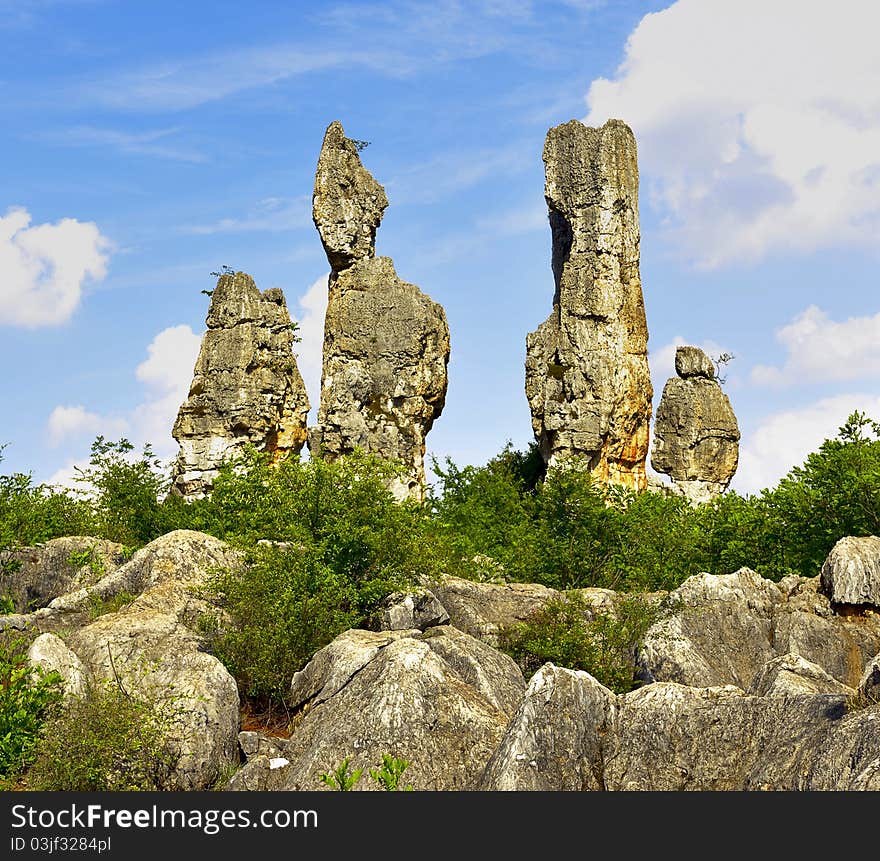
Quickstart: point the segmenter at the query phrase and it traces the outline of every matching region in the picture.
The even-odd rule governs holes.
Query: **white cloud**
[[[609,117],[619,117],[631,124],[639,144],[641,171],[653,203],[664,213],[674,238],[698,265],[710,267],[736,261],[757,259],[776,249],[803,251],[844,243],[877,245],[880,229],[880,65],[877,61],[876,34],[880,28],[880,4],[858,0],[842,0],[834,5],[787,0],[679,0],[667,9],[644,17],[628,39],[625,58],[614,79],[595,79],[588,92],[589,125],[600,125]]]
[[[128,429],[128,424],[124,419],[102,416],[96,413],[87,411],[81,404],[74,406],[57,406],[52,412],[48,420],[47,428],[51,445],[56,446],[69,437],[87,435],[94,437],[99,434],[111,437],[126,433]]]
[[[753,493],[776,484],[792,467],[801,465],[809,454],[817,450],[824,440],[836,437],[839,429],[851,413],[857,410],[876,418],[880,417],[880,398],[875,394],[852,393],[826,398],[808,406],[772,414],[764,418],[753,432],[744,437],[741,446],[739,467],[731,486],[740,492]]]
[[[125,435],[138,449],[145,443],[151,443],[154,451],[161,459],[176,455],[177,445],[171,436],[171,431],[177,412],[187,395],[202,339],[185,324],[165,329],[156,335],[147,348],[147,359],[136,368],[135,375],[147,388],[145,399],[124,416],[101,415],[87,410],[82,406],[57,406],[50,415],[47,428],[51,444],[57,445],[71,436],[94,435],[101,434],[110,439]],[[73,461],[56,474],[72,474]]]
[[[811,305],[789,323],[775,332],[776,339],[788,350],[783,367],[759,365],[752,370],[752,381],[757,384],[785,384],[877,378],[880,374],[880,313],[873,316],[853,317],[841,322],[831,320],[826,313],[815,305]]]
[[[302,314],[293,316],[299,325],[297,333],[301,338],[300,342],[294,345],[298,366],[307,390],[313,414],[316,414],[320,401],[320,395],[323,349],[324,323],[328,300],[328,274],[315,281],[297,301]]]
[[[57,223],[30,226],[31,216],[25,209],[13,208],[0,218],[0,270],[3,274],[0,284],[0,323],[33,327],[61,324],[69,319],[80,302],[84,280],[89,277],[99,280],[105,276],[110,244],[94,223],[84,223],[67,217]]]
[[[179,133],[180,129],[176,128],[159,129],[140,132],[126,132],[115,129],[90,126],[75,126],[61,131],[49,132],[33,136],[37,139],[62,146],[95,147],[108,147],[116,149],[125,154],[141,155],[192,163],[200,163],[206,160],[204,155],[191,149],[167,144],[166,139]]]

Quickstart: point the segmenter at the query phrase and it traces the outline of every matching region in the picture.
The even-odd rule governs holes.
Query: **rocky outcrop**
[[[849,696],[853,695],[855,691],[832,677],[821,667],[796,654],[790,653],[770,660],[755,676],[749,689],[749,693],[759,696],[784,696],[811,695],[827,693],[843,694]]]
[[[649,629],[639,655],[639,673],[645,681],[672,681],[696,687],[732,685],[749,690],[757,674],[773,659],[792,653],[806,659],[849,688],[856,688],[867,662],[880,651],[880,614],[838,615],[828,598],[820,592],[818,578],[788,577],[776,584],[745,567],[730,575],[695,574],[670,594],[670,604],[677,609]]]
[[[203,533],[179,530],[163,535],[134,554],[132,559],[94,584],[55,598],[48,606],[27,615],[0,617],[0,629],[24,630],[36,634],[28,655],[32,663],[61,672],[68,694],[81,694],[90,682],[119,682],[132,697],[167,704],[173,717],[173,743],[179,758],[168,789],[204,789],[211,786],[228,764],[238,759],[239,697],[235,681],[217,658],[203,651],[203,641],[197,630],[199,618],[215,612],[200,592],[214,570],[239,566],[242,556],[221,541]],[[120,610],[104,612],[122,600],[128,601]]]
[[[359,449],[403,464],[403,474],[390,485],[397,498],[423,499],[425,438],[444,406],[447,387],[447,366],[450,348],[448,326],[444,310],[412,284],[400,280],[389,257],[375,257],[375,234],[387,203],[384,190],[362,166],[355,143],[346,137],[341,124],[335,121],[327,129],[318,163],[313,200],[313,217],[331,266],[324,336],[321,400],[316,427],[309,430],[309,447],[312,454],[331,460]]]
[[[543,153],[546,175],[545,190],[552,236],[552,266],[555,284],[552,314],[526,341],[526,394],[531,410],[533,431],[548,466],[573,457],[583,458],[598,481],[617,483],[636,490],[645,490],[652,389],[647,358],[648,335],[639,270],[638,170],[634,134],[621,120],[610,120],[598,130],[574,120],[548,130]]]
[[[667,682],[653,684],[618,697],[586,673],[576,673],[547,664],[533,677],[523,701],[484,772],[479,788],[494,790],[554,789],[623,791],[740,790],[867,790],[880,788],[880,706],[848,711],[848,696],[841,694],[748,695],[736,686],[697,688]]]
[[[261,292],[247,273],[222,274],[213,292],[207,318],[207,330],[203,338],[187,400],[181,405],[172,433],[181,447],[174,468],[172,491],[191,501],[209,493],[221,465],[250,444],[271,454],[273,462],[301,450],[306,440],[309,402],[293,351],[293,330],[282,290],[275,288]]]
[[[291,789],[320,789],[320,774],[332,771],[347,757],[352,769],[365,768],[365,777],[355,786],[357,790],[379,789],[366,775],[370,767],[380,764],[385,753],[407,760],[406,781],[418,790],[473,789],[485,764],[498,744],[526,685],[514,661],[456,630],[436,626],[427,632],[389,632],[347,631],[322,650],[294,677],[290,694],[290,707],[300,710],[291,735],[279,755],[289,763],[272,770],[257,756],[242,769],[228,788]]]
[[[864,605],[880,610],[880,537],[870,536],[868,537],[844,537],[837,542],[828,555],[821,570],[821,580],[823,590],[835,604]]]
[[[26,547],[10,552],[0,578],[0,594],[12,599],[16,613],[25,613],[45,606],[54,599],[64,594],[93,584],[123,563],[123,546],[114,542],[88,537],[63,537],[53,539],[34,547]]]
[[[714,364],[701,349],[691,346],[680,346],[676,353],[676,376],[666,382],[656,414],[651,464],[654,469],[671,477],[674,489],[693,503],[708,502],[725,491],[736,471],[738,465],[740,432],[730,401],[717,380]]]
[[[420,589],[409,593],[394,593],[384,601],[379,613],[379,625],[382,630],[425,630],[430,627],[447,624],[450,620],[448,613],[432,592],[426,589]]]
[[[618,698],[587,673],[546,664],[533,676],[501,743],[488,763],[480,780],[479,788],[485,790],[583,791],[604,789],[604,768],[603,739],[614,727]]]

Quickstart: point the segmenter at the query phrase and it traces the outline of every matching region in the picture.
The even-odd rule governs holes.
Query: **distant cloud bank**
[[[623,118],[635,131],[648,198],[664,217],[671,240],[695,265],[706,268],[757,260],[776,250],[802,252],[845,244],[876,246],[880,237],[880,68],[875,36],[880,29],[880,4],[854,0],[843,0],[833,5],[787,0],[678,0],[667,9],[644,17],[628,39],[625,58],[613,79],[597,78],[588,90],[589,125],[600,125],[611,117]]]

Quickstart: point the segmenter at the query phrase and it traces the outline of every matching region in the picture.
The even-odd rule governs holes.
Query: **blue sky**
[[[188,387],[216,270],[225,264],[251,273],[260,288],[281,287],[303,332],[298,358],[316,410],[327,264],[310,212],[315,165],[326,125],[338,118],[350,137],[371,142],[361,156],[391,200],[377,238],[377,253],[393,256],[398,272],[445,306],[453,336],[447,405],[428,438],[428,452],[463,463],[482,463],[510,440],[521,448],[532,438],[524,387],[525,336],[549,314],[553,291],[541,152],[547,128],[575,117],[595,126],[614,116],[631,124],[639,144],[642,270],[656,406],[678,342],[734,353],[726,385],[743,433],[741,465],[733,487],[750,492],[774,482],[859,408],[880,419],[880,72],[874,40],[880,27],[880,6],[873,0],[841,0],[832,7],[789,0],[631,0],[337,3],[119,2],[112,0],[0,0],[0,106],[4,119],[0,133],[0,359],[3,363],[3,471],[31,471],[37,481],[62,480],[86,457],[95,433],[150,443],[165,458],[177,452],[169,429]]]

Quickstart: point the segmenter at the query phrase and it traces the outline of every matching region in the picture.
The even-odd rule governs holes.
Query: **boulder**
[[[399,279],[390,257],[375,257],[375,234],[387,203],[384,191],[362,165],[355,142],[346,137],[340,123],[334,122],[327,129],[318,162],[313,200],[313,217],[331,266],[324,334],[321,397],[317,425],[309,430],[309,449],[312,454],[330,461],[359,449],[402,465],[402,473],[389,484],[396,497],[423,500],[425,488],[424,457],[426,436],[445,404],[450,346],[448,325],[444,310],[414,285]]]
[[[415,629],[424,630],[433,626],[446,624],[449,620],[449,615],[437,598],[426,588],[409,593],[394,593],[385,600],[379,614],[380,627],[384,630],[404,630]]]
[[[180,758],[169,789],[204,789],[212,785],[228,764],[238,760],[239,698],[236,683],[219,660],[202,650],[203,642],[196,629],[201,616],[215,611],[200,592],[215,569],[240,565],[242,556],[220,540],[196,531],[178,530],[162,536],[135,553],[131,560],[92,585],[54,599],[49,606],[26,616],[0,617],[0,629],[6,627],[64,634],[63,641],[56,636],[36,637],[31,649],[31,660],[60,670],[73,691],[87,678],[120,683],[132,696],[168,706],[174,717],[175,742]],[[108,600],[124,595],[133,599],[124,608],[93,617]]]
[[[123,545],[114,542],[90,537],[62,537],[53,539],[34,547],[25,547],[11,552],[6,562],[10,562],[0,577],[0,594],[13,600],[16,613],[25,613],[45,606],[56,597],[93,584],[124,562]]]
[[[858,694],[862,701],[867,704],[880,704],[880,654],[877,654],[867,665],[858,686]]]
[[[544,144],[545,188],[552,239],[552,267],[555,284],[552,313],[538,329],[527,336],[525,389],[531,412],[533,430],[545,462],[549,467],[569,458],[580,458],[597,481],[615,483],[640,491],[645,489],[652,388],[647,358],[648,335],[639,269],[638,173],[635,138],[626,123],[613,119],[597,130],[574,120],[550,129]]]
[[[586,672],[569,670],[547,663],[533,676],[500,744],[487,764],[479,784],[481,790],[512,790],[575,791],[604,789],[604,737],[614,729],[618,698]]]
[[[821,569],[821,581],[823,589],[834,604],[865,605],[880,610],[880,537],[870,536],[868,537],[844,537],[837,542],[829,553]]]
[[[843,694],[849,696],[855,693],[852,688],[836,680],[821,667],[796,654],[790,653],[770,660],[755,676],[749,689],[750,694],[758,696],[790,696],[811,695],[827,693]]]
[[[293,351],[293,329],[283,293],[278,287],[261,292],[247,273],[221,274],[211,297],[207,323],[188,396],[180,409],[171,433],[181,446],[173,471],[172,491],[190,501],[209,494],[221,465],[241,453],[248,444],[269,453],[273,461],[298,453],[306,442],[309,402]]]
[[[669,475],[673,481],[672,487],[694,504],[710,501],[726,490],[738,467],[740,431],[730,401],[717,380],[713,363],[698,347],[683,346],[677,348],[676,359],[677,376],[666,381],[656,415],[651,463],[653,469]]]
[[[302,672],[296,674],[291,687],[291,704],[298,710],[291,735],[281,754],[290,764],[264,775],[264,789],[321,789],[320,776],[333,770],[348,757],[353,769],[364,768],[364,776],[356,790],[379,789],[367,776],[369,768],[379,766],[385,753],[407,760],[406,781],[419,790],[474,789],[487,760],[500,741],[509,718],[499,705],[512,710],[525,686],[514,663],[463,633],[438,627],[426,631],[390,632],[347,631],[318,653]]]
[[[699,574],[689,578],[669,595],[673,613],[650,627],[638,655],[639,677],[645,681],[671,681],[695,687],[734,685],[748,690],[757,674],[771,661],[792,652],[813,663],[848,688],[856,688],[866,664],[880,649],[880,615],[872,614],[856,617],[835,614],[829,599],[818,591],[818,578],[789,577],[777,584],[746,568],[728,575]]]
[[[46,673],[57,672],[62,678],[65,697],[83,697],[87,690],[87,672],[81,660],[68,648],[60,637],[50,633],[45,633],[38,636],[31,644],[28,650],[28,660],[31,665],[40,668]]]

